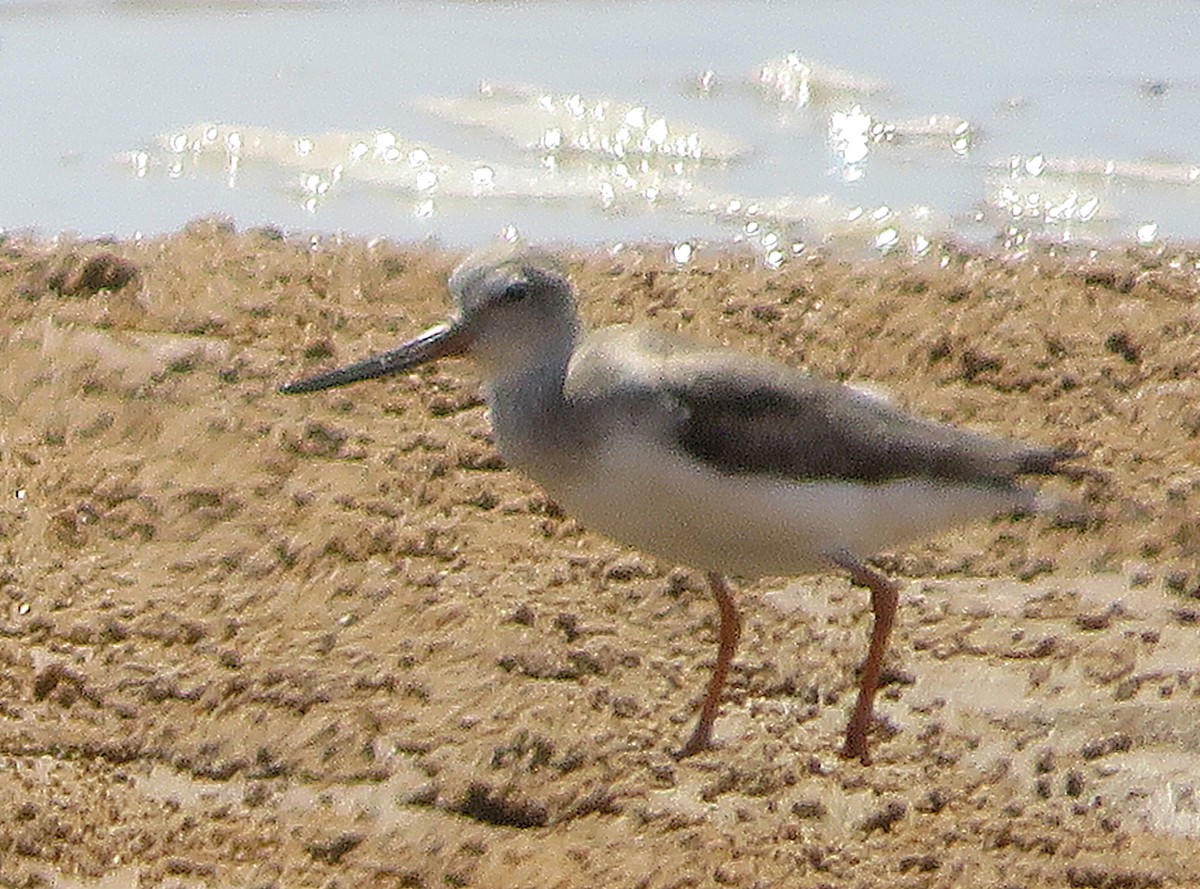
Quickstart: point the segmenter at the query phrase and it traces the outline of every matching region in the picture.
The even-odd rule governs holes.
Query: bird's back
[[[914,416],[876,396],[810,376],[776,362],[642,328],[613,326],[590,335],[570,364],[566,386],[567,399],[579,410],[645,417],[653,411],[673,446],[722,473],[767,475],[796,480],[839,479],[868,484],[910,478],[978,485],[1011,485],[1019,474],[1052,474],[1071,452],[989,436]]]

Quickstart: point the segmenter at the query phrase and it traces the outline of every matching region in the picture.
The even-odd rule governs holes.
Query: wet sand
[[[803,258],[774,273],[737,253],[704,253],[680,269],[659,249],[567,254],[591,322],[640,321],[749,349],[828,376],[881,386],[909,409],[983,430],[1086,450],[1087,475],[1046,487],[1087,507],[1085,516],[988,521],[877,561],[905,585],[870,768],[836,756],[869,626],[866,596],[838,575],[738,584],[747,627],[718,730],[721,749],[676,763],[715,652],[715,610],[700,576],[625,549],[585,530],[498,459],[470,366],[452,361],[390,381],[290,399],[274,394],[281,381],[388,347],[444,315],[446,273],[458,257],[432,247],[288,237],[201,221],[170,237],[138,243],[0,241],[0,812],[0,886],[410,886],[1178,887],[1200,885],[1200,733],[1195,715],[1200,687],[1200,321],[1197,252],[1180,249],[1036,252],[1016,261],[946,249],[919,260]]]

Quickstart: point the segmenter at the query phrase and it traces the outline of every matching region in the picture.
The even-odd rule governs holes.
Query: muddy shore
[[[878,386],[923,415],[1084,452],[1085,476],[1046,487],[1087,507],[1085,517],[988,521],[877,560],[905,584],[871,767],[835,755],[870,623],[865,595],[836,574],[737,585],[747,625],[714,751],[676,763],[714,654],[715,613],[701,576],[623,548],[582,528],[495,454],[471,366],[449,361],[411,375],[298,399],[277,396],[280,382],[388,347],[445,316],[445,276],[459,256],[433,246],[289,236],[200,221],[167,238],[106,244],[0,239],[0,812],[0,886],[961,887],[1183,887],[1200,885],[1200,346],[1200,251],[1181,248],[1035,251],[1016,260],[946,248],[922,257],[850,261],[816,254],[768,271],[748,255],[704,250],[681,268],[660,248],[565,253],[590,323],[642,322],[758,352],[829,377]]]

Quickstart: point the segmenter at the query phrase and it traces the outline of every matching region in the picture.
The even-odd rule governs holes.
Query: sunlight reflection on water
[[[1200,6],[1167,2],[1152,18],[1131,7],[1084,11],[1065,0],[1033,9],[972,5],[959,17],[897,23],[863,3],[783,8],[764,0],[692,3],[685,18],[670,4],[579,2],[508,7],[417,2],[405,5],[405,40],[396,41],[399,13],[385,4],[302,5],[282,11],[244,2],[235,17],[223,6],[8,5],[0,77],[27,85],[12,96],[15,127],[0,132],[0,161],[16,171],[0,203],[0,226],[124,234],[174,228],[200,213],[229,213],[243,225],[258,222],[469,242],[516,220],[533,236],[614,241],[653,238],[674,244],[727,240],[749,242],[770,266],[804,251],[795,246],[842,242],[862,251],[923,253],[941,236],[1018,246],[1041,240],[1152,242],[1199,235],[1200,125],[1192,53],[1176,35],[1200,30]],[[47,67],[45,46],[78,48]],[[1064,33],[1088,53],[1062,53]]]

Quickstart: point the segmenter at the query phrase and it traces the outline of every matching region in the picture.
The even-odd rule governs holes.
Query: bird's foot
[[[684,745],[677,751],[673,755],[676,760],[682,760],[704,751],[715,748],[711,735],[711,730],[703,731],[698,727]]]
[[[864,733],[854,737],[847,737],[840,751],[840,755],[845,759],[852,760],[857,759],[863,766],[869,766],[871,762],[866,735]]]

